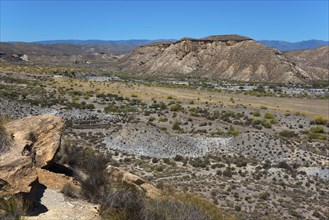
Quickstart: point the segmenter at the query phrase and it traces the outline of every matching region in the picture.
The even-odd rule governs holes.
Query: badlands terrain
[[[0,190],[3,203],[9,195],[34,195],[32,191],[43,192],[35,202],[33,212],[19,213],[29,219],[45,219],[49,218],[86,219],[132,219],[133,213],[128,206],[134,206],[131,200],[142,201],[135,219],[329,219],[329,136],[328,75],[328,46],[312,50],[282,52],[245,37],[229,35],[194,39],[187,38],[174,42],[154,43],[139,47],[129,53],[117,54],[80,54],[29,55],[27,51],[18,53],[8,46],[2,52],[0,65],[0,112],[10,147],[0,147]],[[108,176],[112,185],[117,181],[129,185],[124,192],[129,192],[131,186],[146,197],[141,198],[134,194],[117,193],[122,186],[110,190],[108,199],[102,198],[106,191],[104,176]],[[174,207],[181,216],[172,216],[168,211]],[[96,191],[92,192],[86,191],[86,186]],[[117,203],[120,198],[128,203]],[[25,167],[21,173],[16,171],[21,167]],[[100,179],[88,182],[94,176]],[[99,169],[105,173],[92,172]],[[25,184],[19,186],[18,179]],[[13,164],[9,158],[16,158]],[[155,207],[162,207],[155,213]]]

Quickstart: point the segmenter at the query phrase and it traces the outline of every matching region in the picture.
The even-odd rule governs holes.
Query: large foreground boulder
[[[26,193],[30,192],[33,183],[38,180],[38,170],[52,161],[60,146],[61,131],[64,124],[61,118],[51,115],[43,115],[41,116],[32,116],[10,122],[6,125],[7,133],[12,137],[12,142],[8,150],[4,152],[0,155],[0,196],[19,193]]]

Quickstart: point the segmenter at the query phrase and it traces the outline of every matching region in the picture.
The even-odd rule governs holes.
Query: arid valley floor
[[[90,146],[112,158],[111,163],[143,178],[158,188],[170,190],[187,191],[203,196],[230,215],[243,219],[329,219],[329,158],[328,87],[313,88],[309,87],[222,81],[174,80],[137,79],[108,76],[100,77],[96,74],[82,74],[78,77],[62,74],[27,73],[23,71],[11,72],[2,69],[0,76],[0,112],[10,120],[32,115],[50,114],[62,117],[65,121],[61,143],[69,142],[81,146]]]

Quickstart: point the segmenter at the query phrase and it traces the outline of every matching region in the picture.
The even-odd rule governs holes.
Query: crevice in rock
[[[72,177],[73,175],[73,170],[70,168],[58,163],[54,162],[51,162],[46,165],[47,166],[42,167],[42,169],[48,170],[48,171],[61,174],[65,174],[64,175]]]

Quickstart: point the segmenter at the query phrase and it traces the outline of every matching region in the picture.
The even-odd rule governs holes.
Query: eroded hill
[[[247,81],[273,82],[280,83],[300,83],[309,81],[314,77],[294,63],[278,50],[266,46],[249,38],[237,35],[224,35],[222,36],[212,36],[200,39],[184,38],[175,42],[168,42],[151,44],[142,46],[136,49],[119,60],[119,65],[122,71],[138,75],[156,76],[165,77],[189,77],[193,76],[220,79]]]

